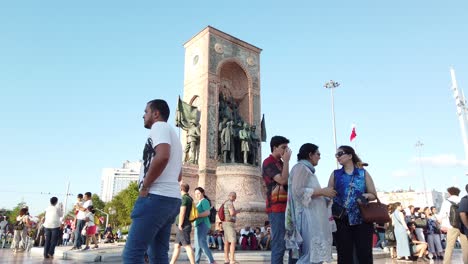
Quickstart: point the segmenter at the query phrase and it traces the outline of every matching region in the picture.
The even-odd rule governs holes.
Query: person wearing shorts
[[[193,205],[193,200],[188,193],[189,189],[189,185],[186,183],[181,183],[180,186],[182,200],[179,214],[176,218],[175,222],[177,229],[174,247],[174,251],[170,263],[173,264],[177,261],[180,251],[181,245],[186,249],[187,255],[191,264],[195,264],[194,252],[191,246],[191,240],[190,235],[192,230],[192,226],[189,220],[189,216]]]
[[[236,217],[240,210],[236,210],[233,203],[236,199],[237,196],[235,192],[229,193],[229,198],[224,204],[224,208],[225,220],[223,221],[224,239],[224,250],[225,264],[233,264],[237,263],[235,260],[236,234],[235,225]]]

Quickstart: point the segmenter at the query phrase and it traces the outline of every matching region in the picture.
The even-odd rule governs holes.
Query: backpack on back
[[[224,207],[225,203],[223,203],[220,207],[218,211],[218,216],[220,220],[220,221],[224,222],[225,220],[225,214]]]
[[[195,203],[192,198],[192,205],[189,216],[189,221],[191,222],[195,221],[198,217],[198,210]]]
[[[451,226],[456,228],[460,228],[461,221],[460,218],[458,211],[459,204],[448,200],[451,204],[449,212],[449,221]]]

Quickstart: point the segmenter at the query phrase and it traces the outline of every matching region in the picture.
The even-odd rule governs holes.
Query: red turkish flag
[[[350,134],[350,140],[351,142],[355,139],[357,135],[355,129],[354,125],[352,128],[351,136]]]

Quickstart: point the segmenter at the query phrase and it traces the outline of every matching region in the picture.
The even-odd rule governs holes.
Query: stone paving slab
[[[99,244],[99,249],[92,249],[84,251],[76,250],[72,251],[70,246],[61,247],[57,247],[55,253],[55,259],[74,260],[80,262],[101,262],[120,263],[122,260],[121,256],[125,243],[113,243],[111,244]],[[270,251],[241,251],[236,251],[236,259],[240,262],[270,262]],[[224,263],[224,251],[214,250],[212,252],[215,260],[220,263]],[[373,255],[375,260],[388,257],[389,255],[380,249],[374,249]],[[43,248],[36,247],[31,249],[31,255],[42,256],[43,252]],[[182,248],[178,261],[188,261],[188,259],[184,249]],[[173,246],[171,243],[169,257],[170,259],[172,252]],[[333,253],[333,259],[337,259],[336,253]],[[203,255],[202,260],[206,258]],[[286,255],[284,259],[288,259]]]

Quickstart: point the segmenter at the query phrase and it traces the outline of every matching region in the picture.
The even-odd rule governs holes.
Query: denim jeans
[[[144,257],[146,251],[149,257],[150,263],[164,264],[169,263],[168,255],[171,226],[174,221],[177,214],[178,214],[181,203],[181,199],[152,194],[150,194],[146,197],[138,197],[135,203],[131,216],[132,222],[123,253],[123,263],[130,264],[135,264],[144,263]]]
[[[269,213],[268,216],[270,222],[271,228],[271,243],[270,241],[271,249],[271,264],[283,264],[284,254],[286,250],[284,236],[285,238],[285,213],[283,212],[281,213]],[[293,264],[297,262],[297,259],[292,259],[291,254],[289,254],[288,263]]]
[[[75,237],[74,246],[77,248],[79,248],[84,244],[85,240],[81,234],[81,232],[86,222],[84,221],[86,220],[77,220],[76,224],[75,233]]]
[[[44,257],[48,257],[48,255],[49,255],[53,256],[55,252],[55,248],[58,241],[59,229],[58,227],[56,228],[45,228],[44,237],[45,235],[44,254],[43,252]]]
[[[207,243],[210,244],[215,245],[216,244],[215,239],[213,236],[208,235],[207,238]]]
[[[200,223],[195,229],[194,235],[195,239],[195,263],[200,263],[200,260],[202,252],[203,251],[208,258],[209,262],[210,263],[214,263],[214,259],[212,255],[211,251],[208,246],[207,240],[206,238],[208,233],[209,227],[207,227],[205,223]]]
[[[383,232],[377,232],[378,242],[377,240],[376,247],[379,247],[384,248],[386,244],[385,239],[385,233]]]

